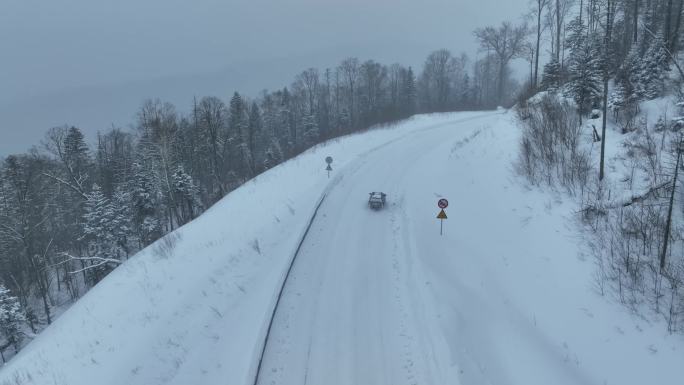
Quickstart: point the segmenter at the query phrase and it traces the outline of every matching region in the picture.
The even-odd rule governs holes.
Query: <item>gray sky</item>
[[[145,98],[158,97],[176,104],[179,110],[187,110],[193,96],[215,95],[226,99],[235,89],[252,96],[264,88],[278,88],[289,84],[295,74],[308,67],[332,67],[345,57],[352,56],[388,63],[398,62],[420,68],[424,58],[432,49],[447,48],[456,53],[464,50],[472,59],[478,51],[472,34],[474,28],[508,19],[518,20],[528,4],[527,0],[225,0],[0,0],[0,155],[23,151],[38,143],[49,127],[66,124],[81,126],[91,140],[96,133],[112,126],[125,127],[132,123],[138,106]]]

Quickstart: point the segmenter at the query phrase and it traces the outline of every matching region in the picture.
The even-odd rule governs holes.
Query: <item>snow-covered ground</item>
[[[145,384],[252,384],[268,323],[285,272],[318,202],[325,196],[288,279],[274,322],[259,378],[262,384],[608,384],[677,383],[684,375],[684,339],[666,334],[663,326],[635,318],[592,291],[592,259],[584,256],[573,223],[574,202],[524,187],[512,170],[520,136],[511,113],[481,112],[419,116],[398,125],[340,139],[315,148],[266,173],[227,196],[198,219],[139,253],[89,292],[0,371],[0,384]],[[380,190],[388,193],[388,207],[375,213],[366,207],[368,192]],[[450,200],[443,236],[439,236],[436,201],[443,196]],[[331,179],[326,178],[324,157],[334,157]]]

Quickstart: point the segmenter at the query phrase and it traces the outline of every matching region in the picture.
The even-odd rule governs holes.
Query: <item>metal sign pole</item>
[[[447,219],[447,216],[444,210],[448,205],[448,200],[443,198],[438,201],[438,207],[441,209],[439,214],[437,216],[438,219],[440,219],[440,236],[444,235],[443,234],[443,223],[444,219]]]
[[[332,170],[332,169],[331,165],[333,161],[332,157],[328,156],[325,160],[327,164],[326,171],[327,169],[328,179],[330,178],[330,173]]]

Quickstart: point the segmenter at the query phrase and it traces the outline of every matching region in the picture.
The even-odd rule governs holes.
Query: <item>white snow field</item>
[[[593,259],[584,255],[573,223],[575,204],[561,196],[527,189],[513,171],[520,136],[512,113],[476,112],[418,116],[399,124],[331,141],[271,170],[228,195],[205,214],[130,259],[89,292],[0,371],[0,385],[253,384],[274,304],[291,260],[317,206],[324,196],[288,278],[274,319],[258,379],[259,384],[373,385],[430,384],[598,384],[678,384],[684,377],[684,339],[669,334],[659,321],[636,318],[592,289]],[[374,212],[367,207],[368,192],[387,192],[387,206]],[[443,237],[439,233],[437,199],[449,198]],[[332,178],[326,177],[324,158],[329,155],[334,158]]]

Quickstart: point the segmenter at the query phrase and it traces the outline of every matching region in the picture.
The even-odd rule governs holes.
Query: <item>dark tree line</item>
[[[139,109],[133,130],[111,129],[98,135],[95,145],[90,147],[79,127],[65,126],[50,129],[40,144],[27,153],[7,156],[0,167],[0,353],[9,347],[19,348],[24,327],[35,333],[53,321],[53,308],[76,299],[134,253],[201,214],[204,210],[249,179],[325,140],[365,129],[373,125],[403,119],[419,112],[436,112],[489,107],[500,101],[481,89],[491,81],[477,62],[473,71],[466,55],[454,56],[446,49],[429,54],[420,73],[398,64],[387,66],[371,60],[345,59],[335,68],[320,70],[311,67],[297,75],[292,86],[261,94],[253,100],[235,92],[229,101],[210,96],[192,100],[189,114],[180,114],[172,104],[156,100],[145,101]]]

